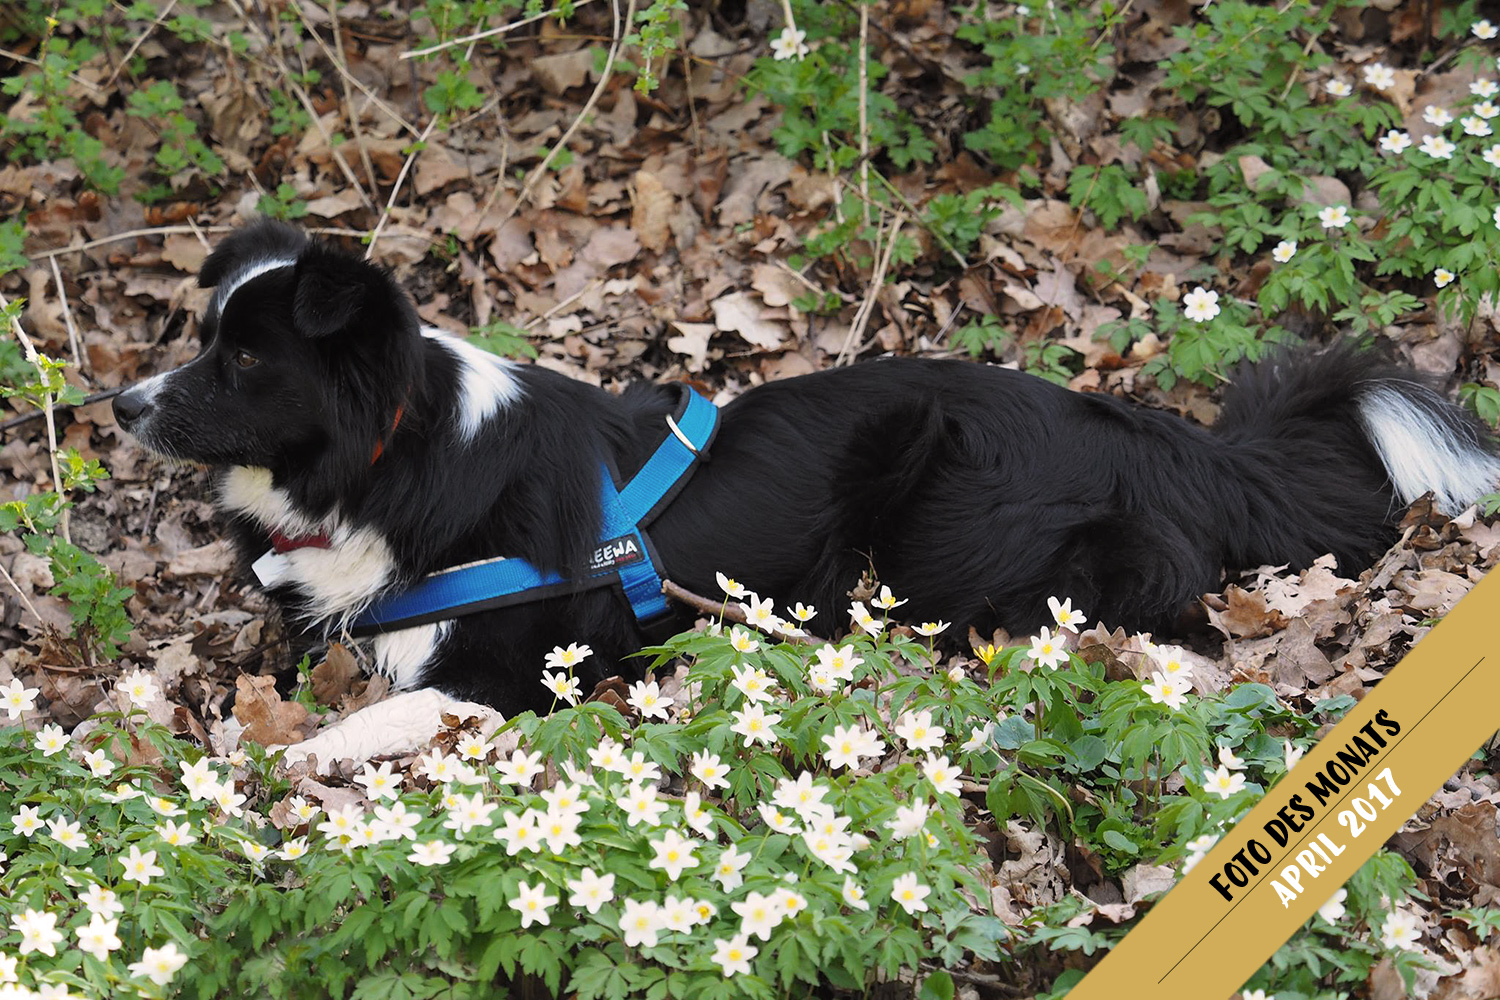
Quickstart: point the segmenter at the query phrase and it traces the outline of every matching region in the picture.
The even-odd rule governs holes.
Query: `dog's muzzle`
[[[141,425],[153,411],[152,398],[153,394],[145,384],[130,388],[113,398],[112,407],[117,423],[127,431],[132,431]]]

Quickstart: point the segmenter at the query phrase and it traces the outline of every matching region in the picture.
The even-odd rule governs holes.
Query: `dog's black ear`
[[[200,268],[198,279],[199,287],[214,287],[247,262],[254,260],[294,260],[308,243],[307,237],[299,230],[291,226],[271,220],[260,220],[235,232],[219,242]]]
[[[352,327],[366,311],[384,310],[388,314],[398,307],[394,301],[400,295],[383,269],[360,258],[323,245],[311,244],[299,258],[295,272],[293,319],[297,330],[307,337],[325,337]]]

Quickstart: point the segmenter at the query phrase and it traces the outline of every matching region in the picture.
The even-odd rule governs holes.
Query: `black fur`
[[[814,631],[831,633],[846,624],[847,592],[868,567],[910,603],[900,610],[907,621],[949,619],[960,637],[969,627],[1027,632],[1048,621],[1046,597],[1069,596],[1094,619],[1129,628],[1162,629],[1201,594],[1218,588],[1223,570],[1284,563],[1300,568],[1331,550],[1346,574],[1366,566],[1392,542],[1400,503],[1360,417],[1359,402],[1374,383],[1421,401],[1440,424],[1489,453],[1489,439],[1407,370],[1347,347],[1286,356],[1241,373],[1213,430],[1103,395],[1074,393],[1018,372],[959,361],[885,359],[764,385],[727,404],[710,458],[650,530],[671,579],[698,593],[717,594],[714,571],[728,572],[762,595],[817,605]],[[147,391],[118,397],[119,419],[158,451],[215,465],[264,465],[301,514],[374,528],[390,545],[399,584],[444,567],[497,555],[522,556],[544,570],[578,573],[596,543],[599,461],[607,455],[629,476],[661,441],[673,395],[642,383],[617,396],[532,365],[511,368],[523,395],[494,414],[468,443],[457,432],[463,368],[450,350],[420,334],[415,310],[384,271],[274,224],[259,224],[228,238],[204,265],[207,286],[242,275],[249,261],[295,257],[297,262],[246,281],[205,323],[202,355]],[[582,676],[585,693],[645,640],[621,594],[594,591],[460,618],[423,673],[420,683],[509,712],[551,703],[538,678],[546,651],[578,640],[596,649]],[[238,516],[234,528],[251,559],[270,544],[265,525]],[[280,592],[294,615],[298,594]],[[259,362],[240,367],[240,350]]]

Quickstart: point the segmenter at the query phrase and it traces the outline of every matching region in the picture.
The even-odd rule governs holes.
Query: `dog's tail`
[[[1392,541],[1391,526],[1407,504],[1430,492],[1438,510],[1451,516],[1500,486],[1500,463],[1495,438],[1479,420],[1449,400],[1419,373],[1347,343],[1319,352],[1286,352],[1247,370],[1237,377],[1214,428],[1244,485],[1250,516],[1244,536],[1231,541],[1231,558],[1242,565],[1272,562],[1306,563],[1307,558],[1332,550],[1346,569],[1366,564]]]

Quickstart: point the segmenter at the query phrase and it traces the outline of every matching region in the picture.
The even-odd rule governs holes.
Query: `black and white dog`
[[[1224,568],[1306,564],[1331,551],[1346,574],[1362,569],[1390,545],[1402,507],[1430,490],[1442,510],[1455,514],[1500,482],[1500,460],[1485,429],[1411,371],[1347,347],[1282,356],[1243,373],[1212,430],[1105,395],[1073,393],[1027,374],[961,361],[888,359],[765,384],[727,404],[704,460],[649,526],[661,574],[697,593],[716,594],[715,571],[725,571],[759,594],[817,605],[814,632],[840,628],[849,590],[867,568],[908,601],[904,617],[1024,633],[1047,621],[1046,597],[1063,594],[1109,625],[1161,630],[1200,594],[1218,589]],[[306,631],[328,636],[357,621],[371,603],[446,568],[511,556],[557,578],[576,579],[599,557],[603,467],[629,479],[671,434],[682,387],[636,384],[618,396],[539,367],[511,363],[421,325],[411,302],[383,269],[279,224],[257,223],[227,238],[205,262],[199,281],[214,288],[197,359],[115,397],[117,421],[157,453],[214,467],[218,504],[275,597]],[[430,736],[445,705],[472,701],[509,713],[552,704],[538,677],[548,650],[577,641],[596,650],[580,671],[584,693],[650,638],[618,587],[542,590],[539,599],[375,634],[372,661],[400,694],[297,749],[329,756],[365,756]],[[664,631],[691,623],[686,611],[659,624]]]

